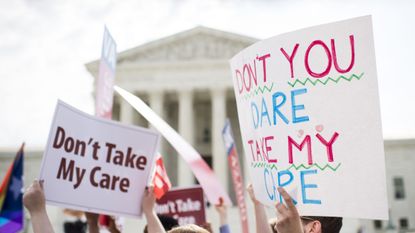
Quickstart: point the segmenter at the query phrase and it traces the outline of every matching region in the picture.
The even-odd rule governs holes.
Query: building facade
[[[256,39],[203,27],[198,27],[118,53],[115,84],[133,93],[141,98],[157,113],[191,143],[215,172],[235,202],[227,158],[221,136],[221,132],[226,118],[231,120],[237,146],[243,169],[244,159],[230,68],[228,60],[243,49],[257,41]],[[385,145],[387,190],[391,216],[391,221],[381,221],[350,219],[345,219],[342,233],[359,232],[370,233],[399,232],[409,232],[415,228],[415,139],[409,140],[386,140]],[[172,147],[166,141],[162,141],[160,149],[163,155],[168,174],[174,186],[187,186],[197,183],[190,169]],[[113,110],[113,118],[122,122],[147,127],[148,123],[127,103],[115,94]],[[42,155],[42,149],[26,149],[25,173],[26,187],[39,173]],[[48,212],[57,233],[64,231],[62,225],[66,218],[60,208],[49,206]],[[0,178],[4,177],[7,166],[11,163],[16,151],[8,149],[0,149]],[[229,220],[233,232],[241,232],[238,209],[234,207],[229,210]],[[140,232],[146,222],[126,218],[125,232]],[[218,228],[219,219],[213,208],[207,208],[207,216],[214,229]],[[86,64],[88,71],[96,78],[98,74],[99,60]],[[248,198],[247,203],[251,232],[254,232],[253,208]],[[244,168],[245,181],[249,183],[249,176]],[[275,214],[274,209],[269,209],[269,217]],[[32,232],[29,226],[28,232]]]
[[[362,227],[368,232],[380,233],[387,232],[415,232],[415,139],[408,140],[385,140],[385,153],[386,175],[388,202],[390,213],[390,221],[368,220],[362,220],[361,223]]]
[[[133,93],[142,99],[157,113],[183,136],[189,143],[193,145],[205,160],[213,169],[229,192],[234,192],[229,180],[227,158],[222,140],[221,132],[226,118],[230,118],[237,141],[238,148],[242,148],[240,141],[235,98],[229,65],[229,59],[243,49],[254,43],[256,39],[203,27],[199,27],[118,53],[115,84]],[[187,186],[197,183],[187,165],[167,142],[163,141],[160,149],[165,161],[168,173],[174,185],[181,186]],[[128,124],[147,126],[147,121],[140,116],[131,106],[115,94],[113,118]],[[98,75],[99,60],[86,64],[87,68],[96,79]]]
[[[196,148],[213,169],[234,199],[233,189],[230,180],[224,148],[220,133],[226,117],[230,118],[239,154],[243,159],[243,154],[235,100],[229,63],[229,59],[243,49],[255,43],[257,39],[203,27],[198,27],[193,29],[142,45],[132,49],[119,53],[117,58],[116,85],[128,90],[141,98]],[[360,227],[365,232],[385,233],[388,227],[393,232],[405,232],[415,228],[415,189],[410,186],[415,183],[415,140],[387,140],[385,144],[388,196],[391,218],[390,222],[351,219],[345,220],[344,232],[358,231]],[[169,144],[164,142],[161,150],[167,165],[168,173],[175,185],[182,186],[190,185],[196,182],[193,177],[190,170]],[[138,115],[126,102],[115,96],[114,109],[115,118],[127,123],[147,126],[147,122]],[[96,79],[98,73],[98,60],[87,64],[87,68]],[[245,168],[245,180],[249,177]]]
[[[240,51],[257,41],[256,39],[203,27],[198,27],[193,29],[165,38],[119,53],[118,58],[116,77],[116,84],[142,98],[163,118],[194,146],[211,166],[234,199],[234,195],[228,171],[226,157],[220,133],[226,117],[230,118],[240,154],[243,157],[239,125],[237,118],[236,105],[228,60]],[[346,220],[345,228],[348,232],[356,230],[360,227],[367,232],[385,232],[387,227],[405,231],[415,228],[415,190],[408,185],[414,184],[415,174],[415,140],[410,140],[385,141],[388,195],[391,217],[391,222],[356,220]],[[167,165],[167,170],[175,185],[186,186],[195,183],[190,170],[168,143],[164,142],[161,150]],[[114,106],[114,112],[115,118],[127,123],[147,126],[145,121],[127,103],[116,96]],[[88,69],[96,79],[98,72],[98,60],[87,64]],[[245,171],[245,178],[249,177]]]

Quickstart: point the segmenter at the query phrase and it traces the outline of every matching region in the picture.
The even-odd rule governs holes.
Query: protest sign
[[[219,199],[222,198],[225,205],[232,205],[231,201],[226,191],[223,187],[213,171],[202,158],[198,152],[179,134],[139,98],[125,90],[115,85],[114,90],[121,96],[138,112],[147,120],[152,124],[154,128],[158,130],[171,145],[177,151],[190,167],[193,173],[203,188],[209,201],[214,204],[219,204]]]
[[[166,215],[175,218],[179,223],[179,225],[193,224],[200,225],[206,223],[205,210],[205,206],[203,190],[200,186],[195,186],[197,187],[178,189],[173,189],[169,191],[160,199],[156,201],[156,205],[155,209],[157,214]]]
[[[96,113],[94,115],[109,119],[111,119],[112,114],[113,96],[113,86],[115,77],[116,63],[116,44],[114,40],[106,27],[104,27],[104,33],[102,49],[99,70],[99,75],[96,81],[96,90],[95,107]]]
[[[147,129],[125,125],[86,114],[60,101],[57,105],[46,148],[44,153],[40,175],[40,179],[45,180],[44,187],[46,199],[48,203],[65,207],[92,212],[136,217],[141,215],[141,201],[146,184],[147,184],[160,137],[158,133]]]
[[[228,161],[232,176],[235,193],[239,210],[241,217],[241,224],[243,233],[249,233],[247,210],[244,194],[245,188],[243,183],[243,179],[240,165],[239,161],[239,157],[236,148],[235,142],[232,131],[231,126],[229,119],[226,119],[224,129],[223,127],[222,133],[223,139],[227,153],[228,157]]]
[[[382,219],[388,219],[383,142],[381,127],[374,46],[371,17],[367,16],[304,29],[280,35],[257,43],[240,52],[230,61],[244,150],[256,196],[262,202],[268,205],[274,205],[276,201],[283,201],[277,190],[278,186],[284,187],[293,197],[301,215],[330,216]]]

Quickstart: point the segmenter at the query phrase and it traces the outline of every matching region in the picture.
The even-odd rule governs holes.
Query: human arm
[[[220,225],[227,225],[227,207],[224,205],[223,198],[219,198],[219,204],[215,205],[215,208],[219,215]]]
[[[268,217],[267,217],[264,205],[259,202],[256,198],[254,192],[252,184],[248,184],[247,191],[250,197],[250,198],[254,205],[254,209],[256,225],[256,232],[259,233],[272,233],[272,230],[268,222]]]
[[[219,231],[220,229],[220,233],[230,233],[229,224],[228,226],[227,217],[227,207],[224,205],[223,198],[220,198],[219,200],[219,204],[215,205],[215,208],[219,215],[220,226]]]
[[[115,217],[109,217],[109,223],[107,228],[110,233],[121,233],[117,226]]]
[[[31,219],[33,230],[34,233],[54,233],[52,226],[47,214],[46,209],[45,198],[43,190],[43,181],[39,181],[35,180],[29,188],[25,192],[23,196],[23,200],[24,206],[28,209]]]
[[[88,232],[91,233],[99,233],[99,229],[98,222],[99,215],[95,213],[85,212],[85,215],[87,219],[88,228]]]
[[[297,209],[294,204],[292,199],[287,192],[283,188],[279,187],[278,191],[283,198],[286,205],[282,203],[278,203],[276,206],[277,212],[277,221],[275,225],[276,230],[280,233],[301,233],[303,232],[303,228],[299,214]]]
[[[152,187],[147,187],[145,191],[144,192],[142,203],[142,209],[147,221],[147,227],[148,233],[165,233],[165,231],[161,223],[154,210],[155,203],[156,199],[154,193],[153,187],[151,186]]]
[[[231,233],[230,229],[228,224],[224,224],[226,225],[221,225],[219,229],[220,231],[218,232],[223,233]]]

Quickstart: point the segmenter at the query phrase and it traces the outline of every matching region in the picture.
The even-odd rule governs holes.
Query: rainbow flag
[[[17,153],[15,158],[13,162],[8,169],[6,174],[1,184],[0,189],[0,233],[14,233],[20,231],[23,227],[23,204],[22,200],[23,194],[23,151],[24,143],[20,149]]]

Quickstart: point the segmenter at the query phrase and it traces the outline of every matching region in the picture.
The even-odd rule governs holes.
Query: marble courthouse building
[[[133,93],[141,98],[187,140],[191,143],[212,168],[230,194],[235,204],[234,193],[221,133],[226,117],[230,118],[242,166],[244,168],[244,153],[243,153],[229,60],[235,54],[257,41],[257,39],[204,27],[196,28],[167,37],[118,53],[115,84]],[[344,219],[342,232],[347,233],[361,232],[368,233],[403,232],[415,232],[415,139],[402,139],[398,140],[385,140],[386,177],[388,201],[391,217],[391,221],[381,221],[354,219]],[[163,140],[160,149],[163,155],[168,174],[174,186],[188,186],[197,183],[188,166],[168,143]],[[114,97],[113,118],[125,123],[149,127],[147,121],[115,93]],[[25,187],[38,176],[44,148],[25,148]],[[7,168],[13,159],[17,148],[0,148],[0,180],[4,177]],[[53,206],[48,206],[48,212],[57,233],[63,232],[63,223],[65,219],[61,209]],[[238,210],[236,206],[229,208],[228,219],[232,232],[242,232]],[[126,218],[124,232],[141,232],[146,221]],[[219,220],[214,208],[207,208],[207,217],[216,233],[219,226]],[[87,69],[96,79],[98,75],[99,59],[86,64]],[[251,232],[254,232],[254,212],[252,203],[246,198]],[[248,169],[244,169],[245,182],[249,181]],[[275,216],[275,210],[270,208],[267,216]],[[29,223],[24,232],[33,232]]]
[[[204,27],[195,28],[118,53],[115,84],[133,93],[141,98],[157,113],[182,135],[187,141],[191,143],[213,169],[227,188],[232,194],[233,190],[229,175],[227,159],[221,133],[226,117],[230,118],[239,149],[242,150],[237,114],[229,61],[232,56],[257,41],[256,39]],[[168,173],[174,185],[181,186],[193,185],[196,181],[187,165],[167,142],[163,141],[160,149],[165,161]],[[113,112],[113,118],[125,123],[144,126],[148,126],[147,121],[140,116],[130,105],[115,94]],[[99,59],[85,65],[89,71],[96,79],[98,75]],[[241,156],[243,151],[239,151]]]
[[[244,156],[242,146],[235,99],[234,94],[229,59],[240,51],[254,43],[258,39],[204,27],[198,27],[167,37],[118,53],[115,84],[133,93],[141,98],[156,112],[193,145],[213,169],[230,194],[235,204],[234,193],[221,133],[226,117],[230,118],[242,166],[244,169]],[[385,152],[387,179],[388,199],[391,217],[391,221],[381,221],[350,219],[344,219],[342,232],[363,232],[367,233],[400,232],[413,232],[415,228],[415,213],[414,209],[415,189],[413,185],[415,181],[415,140],[411,139],[385,140]],[[175,151],[167,142],[163,140],[161,148],[169,176],[175,186],[187,186],[197,183],[189,168]],[[113,118],[129,124],[148,126],[147,121],[140,116],[131,106],[115,94],[114,99]],[[229,210],[230,221],[233,232],[241,232],[238,209],[234,207]],[[99,60],[85,64],[88,70],[96,79],[98,75]],[[253,210],[250,201],[246,200],[250,215],[250,229],[254,231]],[[216,213],[210,207],[207,218],[217,225]],[[249,176],[245,168],[245,181],[249,183]],[[269,209],[269,216],[274,216],[274,210]]]

